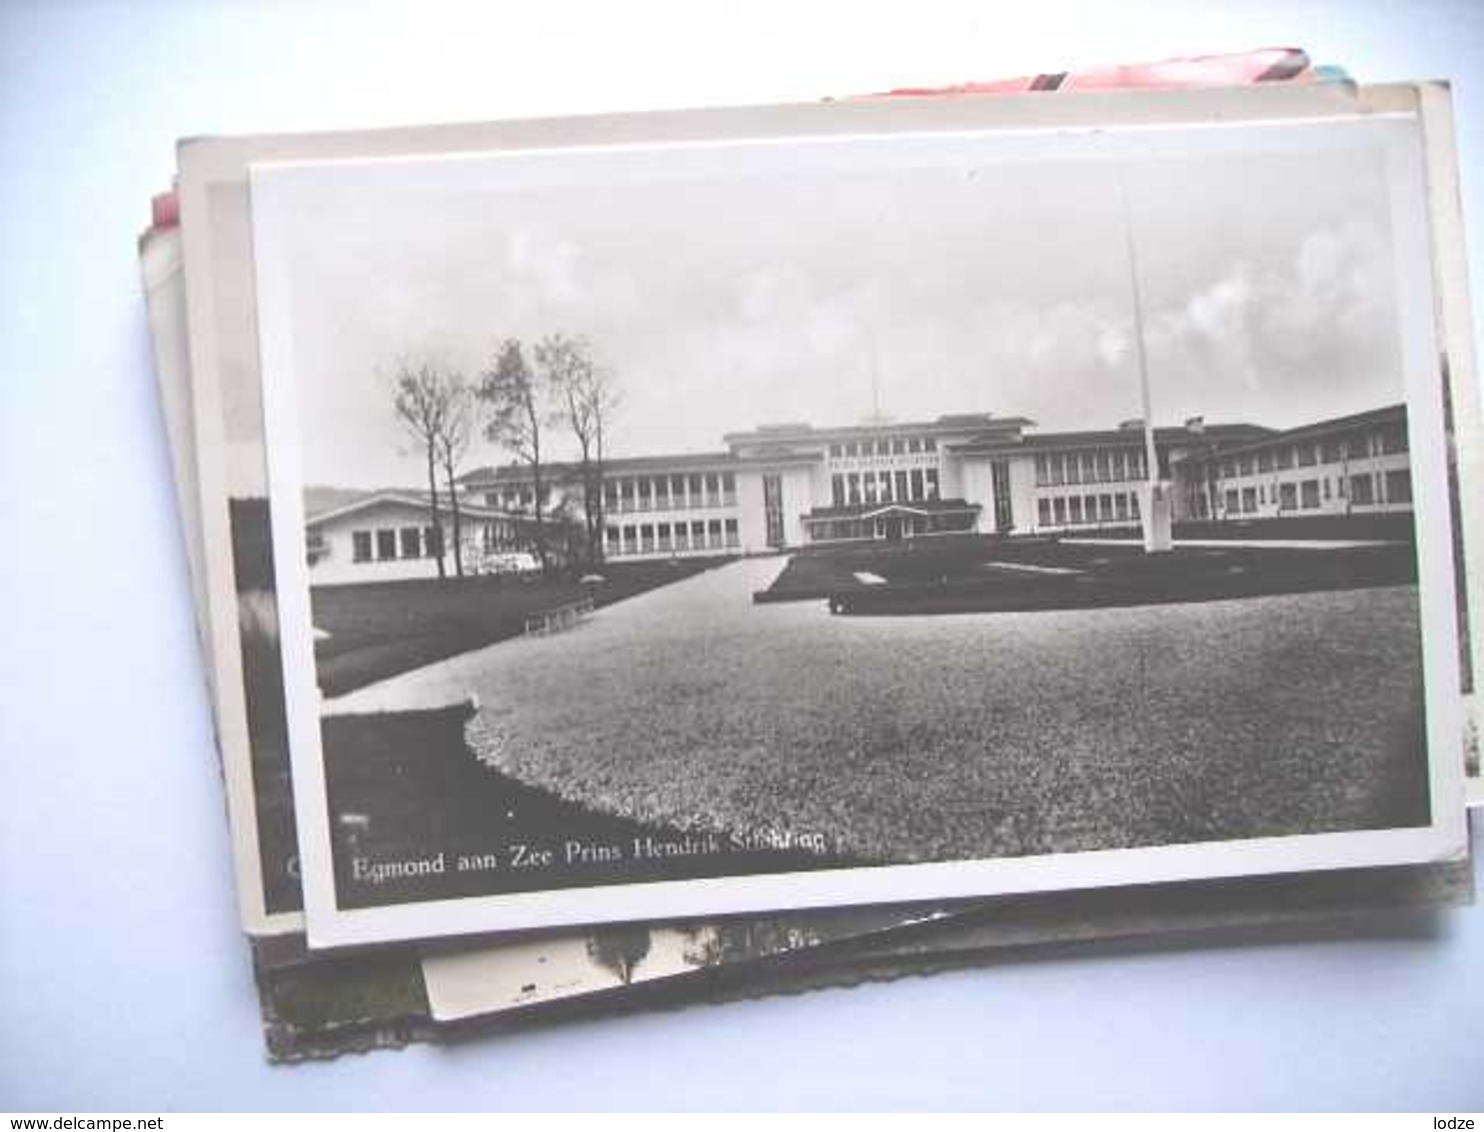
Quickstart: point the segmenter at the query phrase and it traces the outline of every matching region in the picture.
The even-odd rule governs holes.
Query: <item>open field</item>
[[[458,691],[476,694],[481,708],[467,728],[471,743],[491,769],[599,812],[681,829],[785,831],[822,838],[841,856],[893,862],[1052,852],[1422,824],[1427,814],[1416,588],[1403,586],[1139,608],[917,617],[833,618],[821,603],[752,604],[751,593],[769,584],[782,561],[743,560],[601,611],[570,634],[508,642],[346,697],[345,710],[399,710],[447,702]]]
[[[719,565],[725,558],[694,558],[670,561],[608,564],[601,569],[604,583],[583,585],[571,578],[527,579],[490,576],[455,579],[426,579],[316,587],[312,591],[314,625],[330,635],[315,644],[320,689],[331,696],[523,633],[526,615],[590,596],[599,608]]]

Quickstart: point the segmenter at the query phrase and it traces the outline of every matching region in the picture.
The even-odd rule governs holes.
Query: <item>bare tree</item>
[[[609,417],[618,402],[612,374],[593,363],[589,344],[584,338],[550,334],[536,345],[533,351],[539,381],[551,390],[563,422],[577,440],[579,449],[579,477],[582,488],[587,558],[593,563],[602,562],[604,519],[603,461],[604,432]]]
[[[462,374],[450,373],[441,376],[444,406],[434,443],[436,457],[444,473],[452,519],[453,549],[455,572],[458,577],[464,577],[462,517],[457,487],[457,472],[470,445],[473,423],[473,394]]]
[[[444,431],[448,407],[448,384],[443,374],[427,362],[415,363],[403,361],[393,375],[393,409],[405,433],[423,449],[429,489],[430,531],[440,579],[446,577],[445,552],[443,543],[436,472],[439,452],[439,438]]]
[[[535,377],[518,339],[507,339],[501,344],[492,368],[483,372],[475,395],[487,405],[486,437],[515,456],[516,460],[530,468],[533,482],[536,549],[543,574],[549,568],[544,518],[545,496],[542,449],[543,431],[553,416],[545,390]]]

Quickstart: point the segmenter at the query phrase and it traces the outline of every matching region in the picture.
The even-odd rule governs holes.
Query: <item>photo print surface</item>
[[[1400,117],[1282,125],[951,134],[489,154],[446,159],[258,166],[252,192],[274,543],[305,550],[275,558],[310,937],[329,943],[547,924],[965,895],[1442,859],[1462,848],[1458,701],[1442,416],[1416,121]]]

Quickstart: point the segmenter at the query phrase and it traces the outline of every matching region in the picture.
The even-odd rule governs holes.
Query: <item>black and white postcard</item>
[[[311,942],[325,946],[465,932],[1448,860],[1465,852],[1458,659],[1443,399],[1419,128],[1413,115],[1278,123],[967,131],[576,148],[255,167],[252,217],[273,540],[303,891]]]

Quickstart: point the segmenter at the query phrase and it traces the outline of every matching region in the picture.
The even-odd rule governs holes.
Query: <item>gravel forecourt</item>
[[[864,617],[830,616],[822,602],[753,605],[750,594],[771,584],[784,559],[744,559],[600,610],[572,632],[507,641],[325,702],[327,711],[387,711],[433,706],[474,693],[480,707],[467,732],[477,756],[509,775],[600,811],[691,829],[820,835],[837,851],[878,862],[916,862],[1424,824],[1428,820],[1417,597],[1411,585],[1175,605],[1040,612]]]

